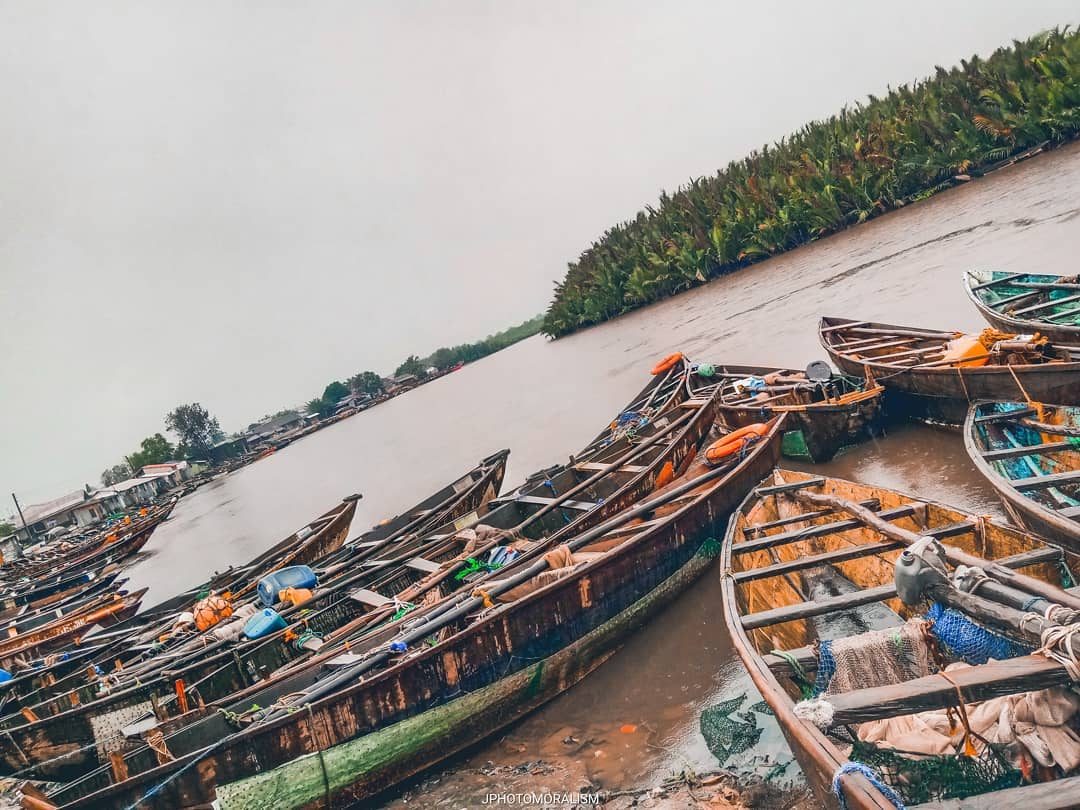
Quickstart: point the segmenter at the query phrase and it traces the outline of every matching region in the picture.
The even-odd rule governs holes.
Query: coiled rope
[[[865,777],[897,810],[906,810],[903,800],[895,790],[883,782],[880,776],[873,770],[862,763],[847,761],[840,766],[834,774],[832,782],[832,791],[842,810],[847,810],[848,804],[841,785],[841,776],[853,773],[858,773]]]

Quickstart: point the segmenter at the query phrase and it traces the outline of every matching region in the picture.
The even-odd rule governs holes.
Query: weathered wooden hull
[[[721,388],[719,413],[729,425],[741,427],[766,421],[776,414],[788,413],[783,454],[795,458],[809,458],[817,464],[831,460],[839,450],[877,435],[884,416],[884,388],[872,382],[864,382],[862,391],[853,384],[840,386],[836,397],[819,401],[806,401],[814,397],[803,392],[780,393],[773,401],[760,404],[733,404],[733,400],[744,395],[728,393],[729,380],[751,376],[768,378],[771,374],[791,378],[804,373],[794,369],[714,363],[711,377],[702,377],[696,372],[688,376],[688,384],[696,397],[717,387]]]
[[[193,753],[107,788],[107,772],[78,785],[54,796],[73,807],[123,807],[159,784],[155,797],[162,807],[192,807],[219,799],[223,807],[319,805],[327,795],[322,767],[326,764],[331,798],[351,801],[369,797],[499,729],[582,677],[616,647],[625,633],[679,591],[704,568],[716,545],[703,543],[703,532],[723,521],[747,491],[779,458],[779,424],[765,441],[758,443],[741,463],[668,518],[562,578],[491,612],[485,619],[403,662],[311,704],[306,710],[239,732],[206,751]],[[305,787],[293,793],[291,784],[302,776]],[[318,771],[317,785],[308,780],[312,764]]]
[[[172,717],[181,711],[171,697],[174,681],[181,677],[198,700],[212,704],[244,689],[262,687],[261,677],[296,659],[299,653],[290,643],[275,637],[246,645],[247,649],[217,649],[196,663],[95,701],[96,684],[90,684],[63,700],[69,710],[27,725],[20,718],[0,723],[5,732],[0,738],[0,760],[6,768],[20,767],[27,774],[28,761],[39,765],[33,776],[68,781],[101,764],[101,749],[93,744],[99,740],[102,719],[145,710],[152,700],[157,702],[159,717]],[[567,526],[556,530],[556,534],[585,531],[640,500],[654,490],[656,478],[665,462],[679,468],[691,455],[715,419],[715,402],[709,401],[702,404],[644,472],[610,493],[597,507],[575,519]],[[320,634],[338,629],[342,623],[366,614],[366,609],[341,594],[336,596],[337,603],[304,619],[304,628]],[[561,526],[563,519],[554,514],[554,523]]]
[[[97,697],[99,683],[92,682],[66,696],[66,710],[30,723],[20,716],[0,720],[0,769],[7,773],[40,764],[42,776],[59,780],[74,779],[99,763],[104,747],[93,745],[103,736],[102,728],[114,725],[108,718],[129,717],[152,706],[151,699],[168,693],[156,678],[154,682],[116,692],[104,698]],[[329,553],[341,547],[347,538],[356,506],[354,499],[337,508],[333,519],[305,544],[295,559],[316,561],[319,550]],[[87,632],[92,625],[73,624],[65,637]],[[139,605],[136,601],[123,615],[116,615],[113,624],[133,614]]]
[[[779,413],[786,413],[786,433],[800,432],[809,458],[816,463],[823,463],[831,460],[840,450],[877,434],[883,417],[883,400],[880,396],[849,405],[820,404],[800,409],[777,408],[773,409],[766,407],[753,409],[741,407],[720,406],[719,411],[731,425],[743,426],[764,421]],[[790,455],[797,458],[806,457],[799,453],[785,451],[784,455]]]
[[[961,425],[967,404],[980,399],[1003,400],[1029,397],[1036,401],[1065,404],[1080,402],[1080,362],[1061,362],[1004,366],[946,367],[934,368],[910,367],[853,358],[850,354],[833,347],[823,333],[821,343],[837,367],[846,374],[861,376],[869,369],[876,380],[888,389],[905,396],[895,398],[899,410],[917,411],[914,415]],[[820,329],[832,328],[844,323],[845,319],[823,318]],[[932,409],[928,412],[917,412],[928,407]],[[888,325],[873,324],[887,329]]]
[[[721,552],[721,566],[727,574],[722,582],[724,620],[736,650],[777,721],[820,804],[831,809],[840,807],[833,792],[833,776],[846,759],[846,747],[792,711],[799,694],[789,677],[792,670],[786,659],[766,653],[777,648],[797,657],[800,649],[812,651],[801,663],[811,674],[816,667],[816,634],[811,620],[792,613],[757,622],[761,615],[809,606],[799,582],[801,574],[818,566],[831,565],[859,589],[850,596],[880,588],[879,592],[858,604],[878,603],[897,612],[901,619],[922,613],[922,608],[905,607],[889,588],[893,583],[893,564],[904,544],[881,547],[874,553],[857,554],[859,547],[883,539],[863,526],[844,531],[842,522],[833,532],[808,530],[848,516],[832,513],[807,513],[813,506],[798,508],[788,495],[758,495],[755,489],[732,515]],[[916,535],[940,530],[950,548],[1013,570],[1058,587],[1072,585],[1065,566],[1076,566],[1079,558],[1048,546],[1042,539],[995,520],[973,515],[943,504],[878,487],[779,469],[760,487],[803,482],[814,492],[834,493],[855,502],[873,496],[882,511],[912,505],[914,512],[890,517],[889,522]],[[846,775],[841,782],[847,808],[886,810],[894,806],[859,773]],[[788,535],[788,542],[739,550],[737,543],[767,539],[765,531]],[[905,709],[891,714],[908,714],[937,705],[900,702]],[[762,506],[765,497],[776,499],[777,507],[772,513]],[[996,794],[985,794],[979,807],[999,806],[991,801]],[[832,562],[819,562],[815,555],[835,554]],[[1057,808],[1075,805],[1066,800],[1044,806]],[[801,616],[824,616],[824,609]],[[951,699],[955,693],[950,683],[945,692]],[[762,522],[781,518],[777,524]]]
[[[1048,321],[1021,318],[998,312],[987,303],[972,286],[982,280],[970,272],[964,272],[964,288],[969,298],[985,320],[996,328],[1005,332],[1014,333],[1031,334],[1037,332],[1048,337],[1053,342],[1080,346],[1080,326],[1057,324]]]

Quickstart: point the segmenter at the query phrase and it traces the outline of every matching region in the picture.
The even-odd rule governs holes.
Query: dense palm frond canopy
[[[919,83],[896,88],[882,98],[873,97],[826,120],[813,122],[777,143],[660,198],[659,204],[608,230],[570,265],[545,316],[543,330],[553,338],[608,319],[938,191],[1026,150],[1071,139],[1080,134],[1080,34],[1065,27],[1001,49],[985,60],[976,56]]]

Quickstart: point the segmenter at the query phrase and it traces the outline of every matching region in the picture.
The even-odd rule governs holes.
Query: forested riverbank
[[[938,67],[934,76],[913,85],[900,85],[881,98],[872,97],[826,120],[813,122],[777,143],[662,197],[632,219],[608,230],[572,263],[545,315],[543,331],[555,338],[606,320],[940,191],[991,169],[1016,156],[1075,138],[1080,131],[1080,33],[1065,27],[999,49],[986,60],[975,56],[948,70]]]

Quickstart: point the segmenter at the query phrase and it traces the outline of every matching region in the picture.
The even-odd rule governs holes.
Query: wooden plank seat
[[[744,629],[755,629],[797,619],[803,619],[840,611],[863,605],[886,600],[896,596],[895,583],[888,584],[824,599],[805,602],[744,615],[741,619]],[[1058,559],[1061,550],[1051,547],[1047,547],[999,559],[994,564],[1004,568],[1013,569]],[[927,535],[932,532],[923,532]]]
[[[415,557],[408,560],[404,563],[405,566],[425,573],[430,573],[441,570],[442,566],[438,563],[421,557]]]
[[[1041,444],[985,451],[981,452],[982,457],[988,461],[1018,458],[1029,455],[1039,455],[1057,452],[1071,448],[1071,443],[1067,441],[1059,441],[1055,442],[1046,442]]]
[[[958,687],[966,704],[997,697],[1069,684],[1072,680],[1064,666],[1044,656],[1031,655],[987,663],[979,666],[953,670],[946,676],[936,674],[893,685],[861,689],[829,696],[829,701],[834,708],[833,721],[835,725],[858,723],[954,706],[959,702]]]
[[[1080,483],[1080,471],[1068,471],[1070,472],[1056,473],[1011,480],[1014,488],[1021,492],[1054,487],[1067,484]]]
[[[829,564],[833,564],[902,548],[903,544],[897,541],[887,541],[862,545],[855,545],[825,553],[803,557],[791,561],[778,563],[768,566],[741,571],[734,574],[735,582],[740,583],[777,576]]]
[[[393,600],[383,595],[369,589],[363,588],[359,588],[349,592],[349,598],[358,602],[376,607],[391,603]]]
[[[1002,421],[1010,421],[1022,417],[1030,416],[1036,414],[1036,409],[1025,407],[1017,409],[1001,412],[995,412],[988,414],[977,416],[974,421],[980,424]]]
[[[823,509],[798,515],[794,515],[765,523],[748,526],[743,528],[744,536],[749,536],[765,532],[767,530],[826,516],[834,513],[834,509]],[[879,509],[880,503],[876,497],[859,502],[862,506],[875,510]]]
[[[975,285],[969,288],[973,291],[976,291],[1014,282],[1027,276],[1027,273],[1013,273],[1002,277]]]
[[[815,538],[863,527],[865,524],[854,518],[809,526],[732,544],[731,549],[735,555],[774,547],[802,540]],[[914,515],[921,505],[905,504],[905,505],[875,513],[884,520],[893,520]]]
[[[1080,300],[1080,293],[1057,299],[1053,299],[1016,310],[1012,313],[1015,316],[1026,315],[1034,312],[1038,312],[1056,306],[1067,303],[1071,303]]]
[[[824,477],[816,477],[803,481],[793,482],[777,485],[756,488],[754,492],[756,497],[764,497],[764,496],[793,491],[805,488],[820,486],[825,483]]]
[[[582,472],[602,472],[607,471],[610,465],[596,462],[581,462],[574,465],[575,469]],[[649,467],[641,465],[626,464],[618,467],[617,472],[626,473],[638,474],[646,471]]]
[[[1069,777],[1004,789],[960,799],[952,799],[922,803],[910,807],[910,810],[1000,810],[1000,808],[1023,808],[1023,810],[1055,810],[1067,806],[1080,806],[1080,776]]]

